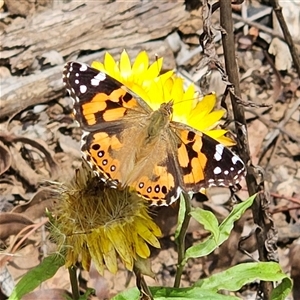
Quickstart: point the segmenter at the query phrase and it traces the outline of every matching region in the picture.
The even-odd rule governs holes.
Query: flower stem
[[[78,283],[76,275],[76,267],[74,266],[68,268],[70,280],[72,292],[73,300],[78,300],[80,296],[78,287]]]
[[[180,231],[178,236],[178,240],[177,242],[178,246],[177,250],[178,254],[178,263],[176,275],[174,285],[174,287],[178,288],[180,286],[180,282],[184,267],[184,263],[183,263],[185,255],[185,239],[190,219],[191,206],[190,199],[189,195],[187,193],[183,193],[183,195],[185,202],[185,212],[184,217]]]

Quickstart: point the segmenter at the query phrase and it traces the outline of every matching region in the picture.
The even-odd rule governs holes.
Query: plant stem
[[[178,242],[177,240],[178,246],[177,250],[178,254],[178,263],[177,270],[175,278],[174,287],[176,288],[180,287],[180,282],[184,267],[184,263],[183,263],[185,255],[185,240],[186,234],[191,216],[190,217],[191,207],[190,198],[188,194],[183,192],[183,196],[185,201],[185,213],[181,228],[180,227],[180,232],[178,236]]]
[[[80,296],[78,287],[78,283],[76,273],[76,267],[74,266],[68,268],[70,281],[71,284],[72,294],[74,300],[78,300]]]

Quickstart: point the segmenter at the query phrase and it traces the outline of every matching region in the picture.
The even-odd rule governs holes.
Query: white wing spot
[[[75,81],[75,84],[79,84],[79,80],[77,78]]]
[[[216,167],[213,171],[215,175],[217,175],[221,173],[222,171],[220,167]]]
[[[228,175],[229,173],[228,169],[227,171],[226,169],[224,172],[224,175]]]
[[[88,68],[89,67],[85,64],[81,64],[81,66],[79,70],[82,72],[86,71]]]
[[[220,161],[222,158],[223,153],[224,149],[224,146],[221,144],[217,144],[216,147],[216,151],[214,155],[214,159],[217,161]]]
[[[75,77],[79,77],[79,73],[75,73]]]
[[[245,170],[245,168],[243,168],[239,170],[238,173],[239,174],[244,172]]]
[[[80,91],[83,95],[87,90],[87,87],[85,85],[81,85],[80,87]]]
[[[238,162],[241,162],[242,163],[241,159],[239,157],[235,155],[232,157],[232,163],[235,164]]]
[[[91,80],[91,85],[96,86],[98,86],[100,82],[101,81],[105,80],[106,76],[104,73],[100,72]]]

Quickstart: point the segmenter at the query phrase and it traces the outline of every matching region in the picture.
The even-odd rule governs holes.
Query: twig
[[[284,119],[281,121],[280,122],[272,132],[272,134],[269,134],[269,138],[268,141],[263,144],[263,149],[267,149],[268,147],[273,141],[280,133],[280,131],[290,119],[294,112],[299,109],[300,103],[300,99],[299,99],[294,103],[293,107],[288,110],[284,115]]]
[[[236,121],[239,154],[244,161],[247,162],[247,172],[246,181],[250,195],[259,192],[253,204],[252,208],[254,221],[258,226],[256,233],[259,257],[260,261],[269,261],[270,257],[274,257],[274,249],[276,249],[276,245],[271,240],[275,235],[273,222],[270,218],[266,211],[267,205],[269,202],[264,190],[263,183],[258,184],[256,178],[256,173],[254,168],[251,164],[250,154],[247,134],[246,121],[242,105],[238,104],[236,100],[236,96],[241,98],[241,94],[238,71],[235,54],[235,46],[233,32],[233,26],[231,0],[220,0],[220,16],[221,26],[226,31],[222,31],[222,39],[224,50],[224,56],[227,75],[234,88],[234,93],[230,93],[234,116]],[[263,294],[263,299],[270,299],[273,286],[271,282],[261,282],[260,290]],[[268,250],[266,247],[268,244]]]
[[[300,205],[300,200],[299,198],[291,197],[276,193],[270,193],[272,197],[283,199],[287,200]]]
[[[190,217],[191,207],[190,198],[188,194],[184,193],[183,192],[183,196],[185,201],[185,213],[183,222],[181,228],[180,227],[180,232],[178,236],[178,265],[176,274],[175,278],[174,287],[177,288],[180,286],[180,282],[184,267],[185,266],[183,262],[184,261],[185,253],[185,240],[186,234],[190,220],[191,216]]]
[[[283,15],[282,12],[282,8],[283,7],[279,6],[278,0],[270,0],[271,5],[272,5],[277,18],[285,38],[285,42],[286,42],[290,50],[291,55],[296,69],[299,77],[300,77],[300,60],[299,55],[296,48],[289,30]]]
[[[249,18],[246,19],[234,13],[233,12],[232,16],[234,20],[240,21],[244,23],[255,27],[266,33],[270,34],[273,37],[277,37],[283,41],[285,41],[285,40],[282,34],[278,32],[275,31],[275,30],[261,24],[257,22],[253,21]]]
[[[279,127],[279,125],[274,123],[273,122],[268,120],[258,112],[254,110],[246,108],[245,107],[245,111],[250,113],[254,115],[265,125],[270,128],[278,129],[281,133],[286,135],[291,139],[296,142],[300,144],[300,139],[295,135],[289,132],[284,128],[283,127]]]

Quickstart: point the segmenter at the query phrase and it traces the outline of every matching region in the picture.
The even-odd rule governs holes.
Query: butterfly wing
[[[63,74],[63,82],[74,103],[74,111],[76,119],[79,123],[83,131],[82,144],[81,150],[85,158],[94,171],[102,174],[107,178],[119,182],[126,182],[127,174],[134,166],[134,161],[136,153],[139,149],[136,141],[143,138],[147,125],[150,109],[146,103],[131,91],[110,76],[85,64],[74,62],[70,62],[66,64]],[[136,148],[131,146],[136,144]]]
[[[137,174],[132,174],[130,183],[140,195],[156,205],[169,205],[176,201],[182,191],[187,192],[199,192],[201,188],[206,188],[214,186],[233,186],[237,184],[245,174],[245,167],[241,159],[227,148],[207,135],[185,125],[180,123],[171,122],[170,127],[165,129],[161,137],[154,141],[153,145],[148,145],[148,149],[149,153],[144,153],[145,159],[140,158],[135,168]],[[151,157],[150,160],[145,157]]]
[[[63,76],[64,83],[74,102],[74,107],[76,118],[84,132],[82,140],[82,152],[92,168],[99,174],[103,174],[106,178],[119,183],[123,186],[131,186],[144,198],[157,205],[167,205],[175,201],[179,196],[181,191],[192,192],[198,192],[201,187],[236,185],[244,174],[245,168],[241,160],[228,149],[208,136],[180,123],[172,122],[149,140],[149,130],[155,129],[156,123],[151,121],[151,108],[140,98],[117,81],[104,73],[80,63],[72,62],[66,65]]]
[[[176,131],[180,141],[177,148],[177,154],[174,155],[177,157],[182,180],[182,189],[187,192],[197,192],[202,188],[206,188],[214,186],[233,186],[239,183],[242,178],[245,174],[245,168],[244,164],[240,158],[222,144],[205,134],[197,131],[184,125],[179,123],[175,123]]]
[[[83,130],[88,131],[95,131],[102,128],[112,126],[116,123],[124,122],[135,114],[148,114],[152,111],[147,104],[131,91],[115,79],[104,73],[85,64],[76,62],[68,62],[65,66],[63,74],[63,82],[74,103],[74,111],[78,122]]]

